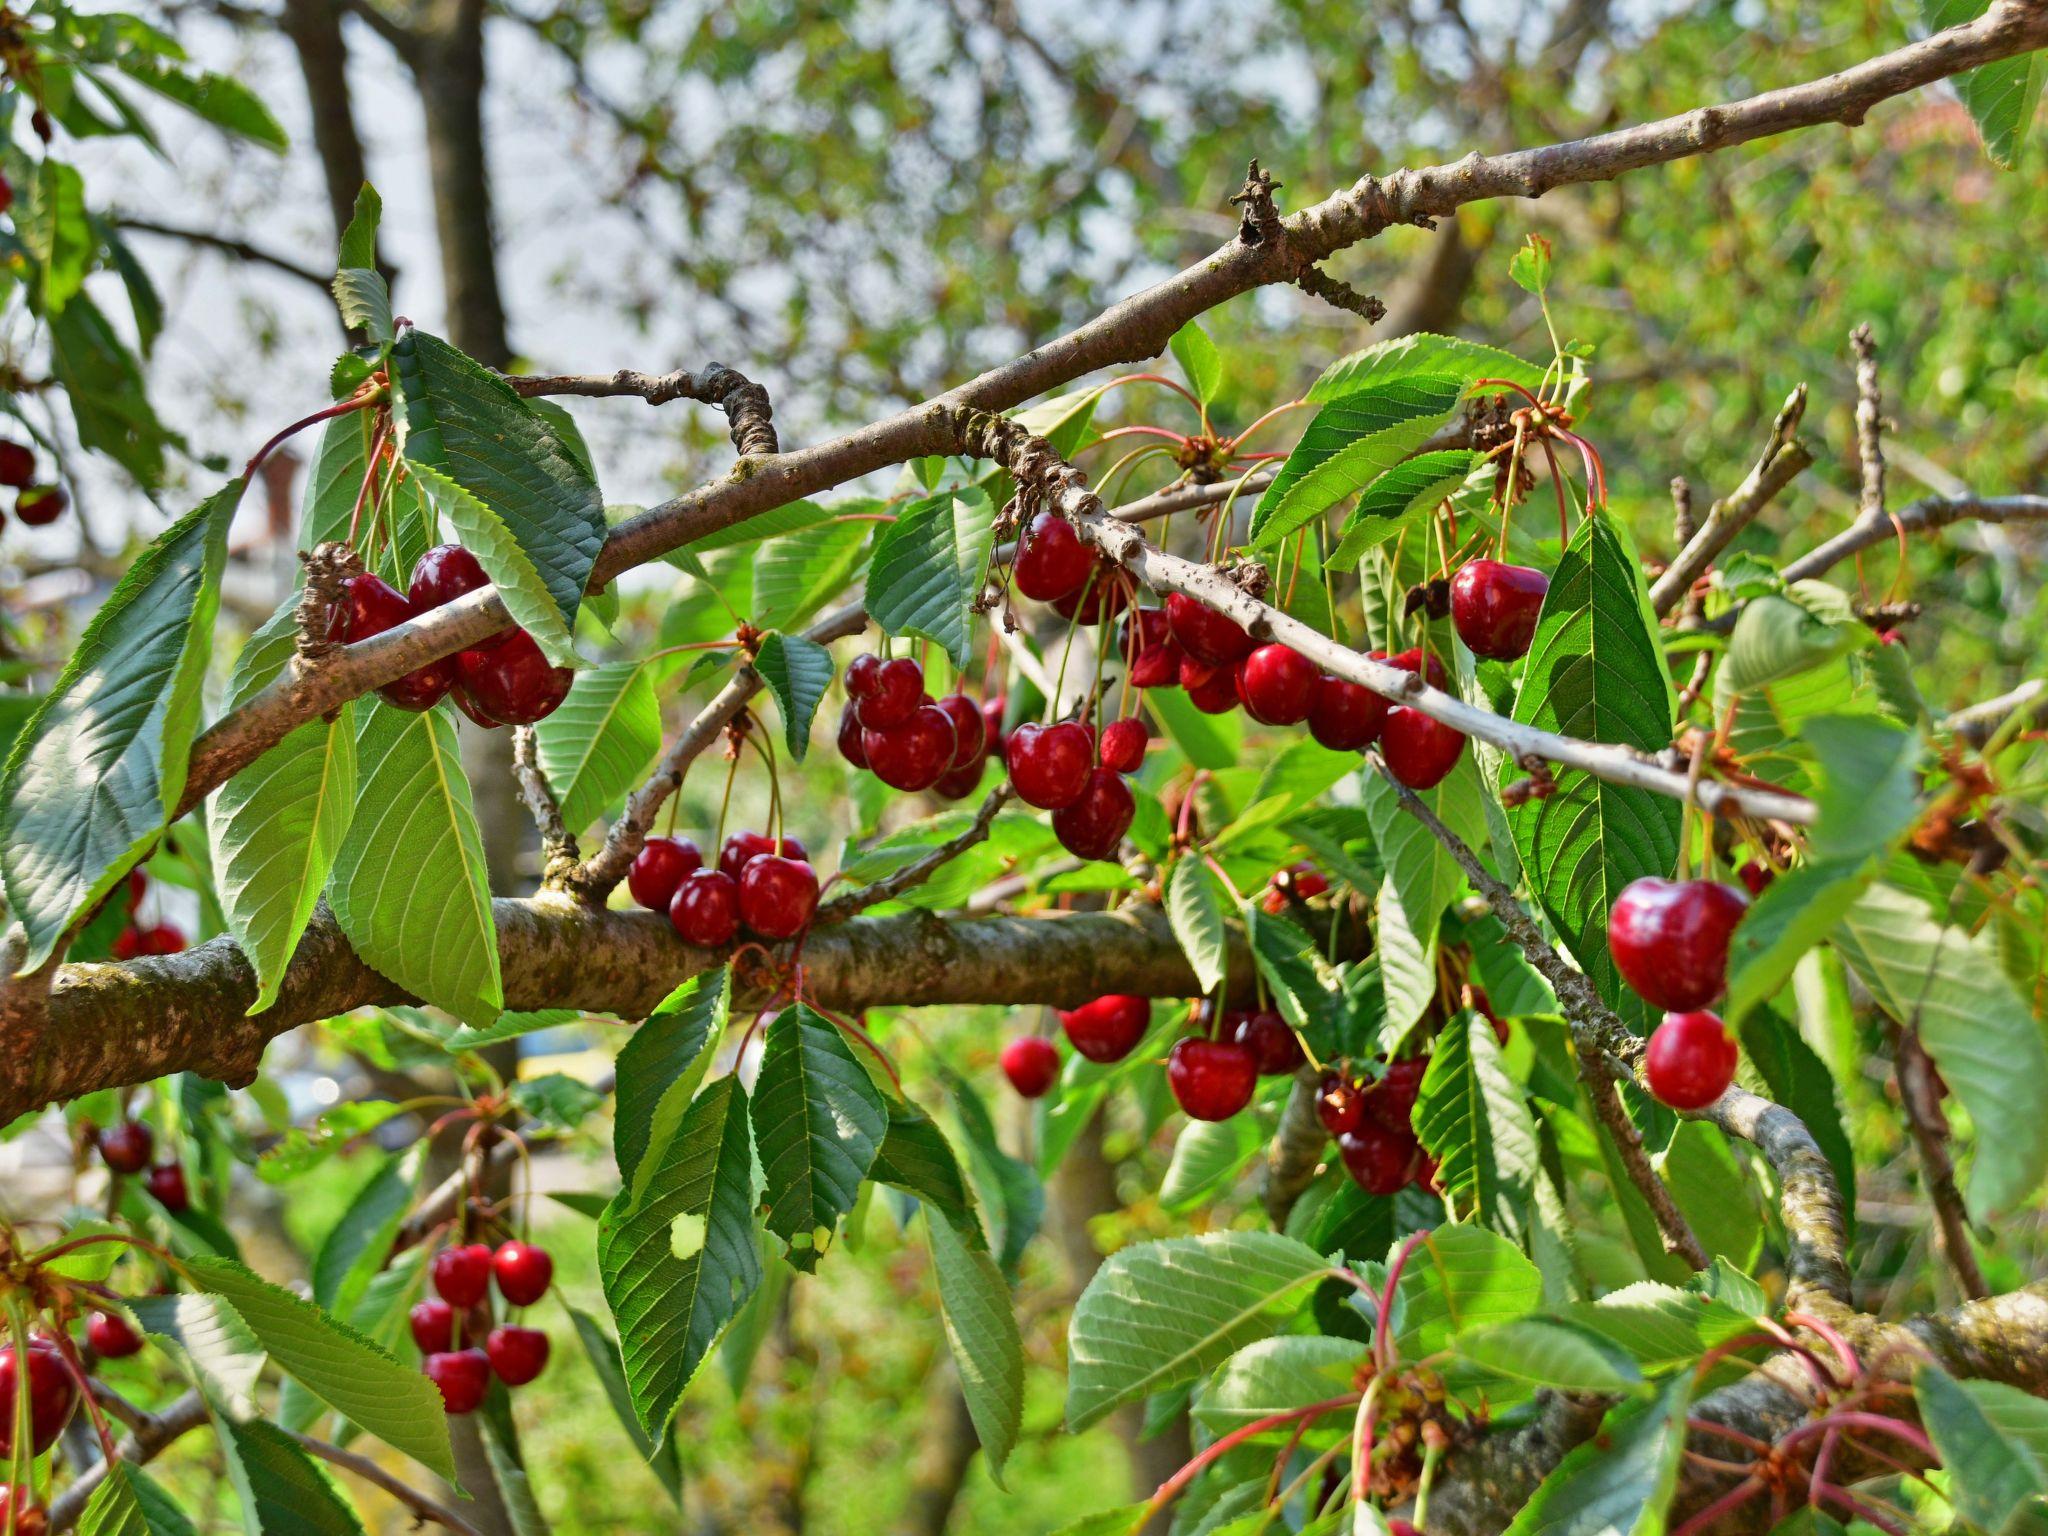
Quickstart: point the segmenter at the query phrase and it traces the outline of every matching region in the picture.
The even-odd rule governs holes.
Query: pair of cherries
[[[1152,1006],[1149,998],[1124,994],[1111,994],[1095,998],[1076,1009],[1059,1011],[1062,1029],[1075,1052],[1099,1064],[1111,1064],[1126,1058],[1149,1030]],[[1014,1089],[1024,1098],[1036,1099],[1049,1091],[1060,1071],[1059,1055],[1051,1041],[1039,1036],[1019,1036],[1006,1044],[999,1059],[1001,1068]]]
[[[932,789],[948,799],[960,799],[978,787],[986,759],[1001,737],[1003,701],[999,696],[980,705],[957,691],[935,701],[926,690],[922,666],[909,656],[889,659],[866,653],[849,664],[844,677],[849,700],[838,729],[837,744],[842,756],[856,767],[871,772],[891,787],[911,793]]]
[[[483,1305],[493,1280],[507,1304],[523,1307],[538,1302],[552,1283],[552,1258],[542,1247],[514,1240],[505,1242],[494,1251],[480,1242],[443,1249],[430,1261],[429,1278],[438,1295],[423,1299],[409,1310],[410,1331],[423,1356],[422,1370],[440,1389],[448,1414],[472,1413],[482,1403],[493,1373],[510,1388],[534,1381],[549,1360],[549,1337],[543,1330],[507,1324],[490,1327],[483,1347],[456,1348],[455,1328],[458,1311],[468,1315]]]
[[[724,840],[717,869],[705,869],[701,852],[690,838],[649,836],[629,867],[627,879],[629,892],[640,906],[667,914],[677,933],[688,943],[703,948],[720,948],[733,942],[741,925],[769,941],[793,939],[809,925],[818,903],[819,882],[802,844],[792,836],[775,840],[753,831],[740,831]]]
[[[14,513],[22,523],[29,526],[46,526],[62,515],[69,505],[69,494],[59,486],[36,483],[36,459],[33,450],[27,446],[13,441],[0,441],[0,485],[18,490]]]
[[[444,697],[452,697],[464,714],[484,728],[535,723],[553,713],[567,697],[574,672],[551,664],[527,630],[515,626],[506,628],[471,647],[411,672],[377,690],[393,706],[417,713],[431,708]],[[352,643],[378,634],[490,583],[475,555],[452,542],[428,549],[415,564],[406,593],[371,572],[348,578],[330,624],[329,639]]]
[[[1319,1084],[1315,1106],[1320,1122],[1335,1140],[1347,1173],[1367,1193],[1387,1197],[1434,1173],[1412,1127],[1412,1114],[1427,1067],[1426,1057],[1391,1061],[1377,1080],[1363,1084],[1333,1072]]]
[[[1722,1019],[1709,1009],[1726,991],[1728,953],[1732,934],[1748,909],[1748,896],[1731,886],[1708,880],[1668,881],[1648,876],[1631,883],[1619,896],[1609,916],[1609,950],[1624,981],[1650,1004],[1667,1011],[1648,1041],[1644,1071],[1652,1095],[1669,1107],[1684,1110],[1700,1109],[1718,1099],[1733,1082],[1739,1054],[1735,1038]]]
[[[190,1204],[189,1189],[183,1167],[176,1161],[150,1166],[155,1146],[153,1134],[148,1125],[129,1119],[99,1132],[95,1140],[102,1159],[112,1172],[130,1175],[143,1174],[146,1189],[168,1211],[174,1214],[187,1210]]]

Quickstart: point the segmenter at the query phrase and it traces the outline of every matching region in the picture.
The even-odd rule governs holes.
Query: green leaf
[[[195,1376],[217,1400],[238,1413],[255,1412],[255,1390],[267,1356],[238,1313],[219,1297],[188,1292],[137,1297],[127,1305],[143,1332],[182,1357]]]
[[[662,738],[659,702],[647,667],[640,662],[608,664],[578,672],[562,705],[534,726],[539,763],[560,804],[564,824],[574,832],[590,826],[642,779],[659,752]]]
[[[193,1527],[170,1497],[139,1468],[126,1461],[117,1461],[112,1471],[94,1490],[79,1521],[80,1536],[193,1536]]]
[[[796,630],[829,601],[841,595],[854,580],[866,556],[869,525],[863,522],[826,523],[798,534],[775,538],[763,543],[752,559],[752,611],[748,616],[758,629]]]
[[[1514,720],[1564,735],[1652,752],[1670,745],[1673,701],[1660,645],[1634,553],[1604,514],[1596,512],[1581,521],[1551,580],[1515,702]],[[1507,813],[1517,848],[1544,912],[1602,996],[1626,1005],[1623,1017],[1644,1016],[1620,983],[1607,943],[1607,916],[1619,892],[1637,877],[1669,875],[1677,858],[1681,812],[1678,802],[1644,789],[1611,783],[1578,769],[1558,769],[1555,794],[1530,799]],[[1524,773],[1518,764],[1504,760],[1499,770],[1503,784]]]
[[[1001,1228],[992,1237],[998,1260],[1006,1275],[1014,1276],[1025,1248],[1037,1230],[1043,1214],[1045,1195],[1037,1173],[1029,1164],[1004,1152],[984,1101],[968,1081],[949,1071],[942,1073],[952,1097],[971,1166]]]
[[[1543,1176],[1535,1127],[1521,1088],[1508,1073],[1491,1023],[1475,1013],[1466,1013],[1438,1034],[1413,1115],[1414,1128],[1424,1147],[1438,1160],[1437,1184],[1456,1206],[1508,1236],[1522,1236],[1536,1181]]]
[[[888,1127],[868,1174],[873,1181],[903,1190],[931,1206],[965,1240],[978,1247],[988,1246],[976,1213],[974,1197],[956,1155],[938,1124],[914,1104],[893,1100],[887,1101]]]
[[[353,1329],[304,1299],[262,1280],[238,1262],[202,1257],[185,1260],[182,1266],[193,1285],[231,1305],[278,1366],[348,1419],[445,1477],[455,1476],[444,1409],[437,1389],[424,1376],[405,1367]]]
[[[1215,770],[1236,767],[1241,760],[1243,729],[1235,715],[1219,716],[1202,713],[1179,688],[1160,688],[1146,694],[1146,706],[1156,715],[1173,743],[1195,767]]]
[[[1630,1392],[1643,1379],[1634,1361],[1621,1348],[1595,1334],[1563,1322],[1531,1317],[1460,1333],[1452,1348],[1464,1360],[1506,1378],[1570,1392],[1616,1394]]]
[[[140,363],[85,291],[80,291],[48,323],[50,366],[72,413],[80,448],[105,452],[147,488],[155,488],[163,479],[165,448],[171,439],[151,408],[144,389]]]
[[[46,156],[38,168],[17,225],[18,233],[39,267],[39,311],[46,316],[57,315],[81,289],[94,249],[93,232],[86,213],[83,178],[74,166]]]
[[[532,1033],[575,1023],[585,1016],[579,1011],[573,1009],[511,1010],[501,1013],[491,1024],[480,1029],[460,1024],[443,1041],[443,1048],[452,1053],[479,1049],[485,1046],[518,1039]]]
[[[1755,1330],[1755,1313],[1672,1286],[1646,1281],[1629,1285],[1594,1302],[1576,1303],[1562,1310],[1564,1319],[1599,1334],[1625,1350],[1645,1372],[1660,1372],[1695,1363],[1708,1350]]]
[[[442,512],[497,586],[514,621],[528,630],[556,665],[573,665],[572,628],[607,527],[599,489],[553,426],[525,403],[502,379],[439,339],[413,329],[390,349],[392,377],[401,397],[404,451]]]
[[[815,715],[834,677],[833,661],[827,648],[798,635],[771,632],[764,637],[754,663],[754,668],[775,698],[783,724],[786,744],[793,760],[801,763],[807,754]]]
[[[1240,1349],[1277,1331],[1289,1311],[1298,1308],[1306,1282],[1324,1272],[1328,1264],[1315,1250],[1291,1238],[1262,1232],[1218,1232],[1203,1236],[1135,1244],[1112,1255],[1096,1273],[1076,1305],[1070,1325],[1066,1423],[1071,1432],[1084,1429],[1121,1404],[1205,1375]]]
[[[1199,855],[1191,853],[1177,860],[1168,879],[1164,905],[1173,932],[1195,973],[1202,994],[1213,992],[1223,980],[1227,950],[1224,916],[1225,895],[1217,878]]]
[[[1343,1395],[1351,1389],[1366,1349],[1356,1340],[1329,1336],[1293,1335],[1259,1340],[1236,1352],[1216,1371],[1195,1405],[1192,1416],[1212,1435],[1218,1438],[1260,1419]],[[1283,1438],[1295,1433],[1294,1424],[1281,1424],[1271,1432]]]
[[[1834,930],[1834,946],[1888,1015],[1919,1032],[1920,1040],[1975,1125],[1977,1143],[1965,1190],[1966,1203],[1978,1221],[2019,1204],[2048,1176],[2048,1053],[2027,1005],[2013,989],[1983,937],[1937,921],[1922,901],[1887,883],[1866,891]]]
[[[1716,673],[1715,692],[1716,714],[1724,713],[1728,705],[1740,696],[1758,693],[1843,657],[1859,643],[1859,625],[1829,619],[1788,595],[1769,593],[1752,598],[1741,610]]]
[[[1976,123],[1988,158],[2004,169],[2014,169],[2048,75],[2048,53],[2037,50],[1961,73],[1951,82]],[[1922,0],[1922,12],[1930,28],[1940,30],[1970,21],[1987,12],[1985,0]]]
[[[1008,1284],[984,1247],[960,1233],[943,1213],[928,1208],[926,1226],[939,1286],[942,1319],[965,1401],[993,1479],[1000,1489],[1002,1469],[1019,1436],[1023,1403],[1023,1351]]]
[[[233,77],[208,71],[181,71],[148,54],[131,50],[114,61],[122,73],[165,98],[174,101],[214,127],[273,151],[282,152],[290,145],[285,132],[258,95]]]
[[[1442,1348],[1465,1330],[1508,1321],[1530,1314],[1543,1301],[1542,1278],[1535,1265],[1509,1241],[1480,1227],[1442,1226],[1421,1235],[1400,1276],[1396,1290],[1394,1326],[1397,1345],[1402,1358],[1419,1358]]]
[[[372,342],[389,345],[395,338],[395,320],[391,297],[385,278],[379,271],[368,267],[342,267],[330,283],[345,329],[362,331]]]
[[[285,1431],[259,1418],[224,1425],[227,1468],[241,1500],[248,1527],[264,1536],[362,1536],[362,1525],[331,1479]]]
[[[910,503],[879,533],[864,599],[870,615],[886,635],[924,637],[941,646],[959,669],[967,665],[974,632],[973,602],[981,590],[992,540],[993,510],[985,494],[977,490],[947,491]]]
[[[1814,795],[1819,817],[1808,842],[1811,855],[1816,861],[1853,859],[1879,852],[1910,825],[1918,814],[1920,745],[1916,736],[1873,716],[1816,717],[1802,722],[1799,738],[1812,748],[1819,762]]]
[[[839,1221],[851,1208],[888,1127],[887,1109],[879,1090],[848,1048],[837,1027],[802,1004],[782,1010],[768,1027],[754,1093],[751,1121],[766,1183],[766,1227],[789,1243],[791,1264],[807,1273],[835,1235]]]
[[[1169,343],[1173,356],[1179,364],[1195,396],[1205,405],[1213,404],[1221,384],[1222,359],[1214,343],[1198,321],[1191,320],[1172,336]]]
[[[1458,379],[1441,375],[1413,375],[1376,382],[1328,402],[1314,417],[1262,497],[1251,521],[1250,544],[1256,550],[1267,550],[1342,499],[1358,491],[1413,452],[1455,409],[1465,389]]]
[[[1185,1211],[1222,1193],[1263,1150],[1266,1133],[1256,1115],[1240,1114],[1218,1122],[1189,1120],[1178,1136],[1158,1196],[1161,1207],[1170,1212]]]
[[[378,698],[360,701],[356,747],[359,775],[358,807],[335,859],[328,896],[337,920],[356,952],[370,965],[413,994],[479,1029],[494,1023],[504,1006],[495,931],[479,832],[451,715],[441,708],[418,714],[401,711]]]
[[[1516,284],[1531,294],[1542,295],[1548,287],[1552,269],[1551,248],[1549,242],[1541,236],[1530,235],[1510,260],[1509,275]]]
[[[1800,958],[1825,938],[1875,878],[1875,864],[1867,855],[1846,858],[1805,863],[1779,875],[1754,902],[1734,931],[1729,948],[1728,994],[1721,1011],[1730,1026],[1740,1025],[1756,1008],[1774,996],[1790,978]]]
[[[356,740],[353,701],[347,701],[329,719],[317,719],[300,726],[221,787],[206,812],[219,901],[229,929],[257,976],[259,991],[251,1013],[262,1012],[274,1003],[293,953],[308,924],[353,815],[356,802]],[[225,706],[232,710],[283,672],[296,645],[295,605],[287,604],[251,637],[237,660]]]
[[[1378,946],[1390,1028],[1406,1028],[1436,994],[1435,954],[1442,912],[1465,887],[1465,877],[1447,850],[1421,822],[1404,810],[1394,789],[1378,773],[1368,772],[1361,779],[1362,797],[1385,873],[1379,900]],[[1439,785],[1419,796],[1451,830],[1472,846],[1483,846],[1487,836],[1476,770],[1469,751]]]
[[[339,240],[337,268],[375,268],[377,264],[377,239],[382,210],[381,198],[373,186],[366,182],[357,192],[351,217]]]
[[[86,628],[73,655],[31,720],[16,738],[0,779],[0,870],[8,905],[29,939],[23,969],[32,970],[48,959],[65,931],[113,890],[158,837],[183,794],[208,655],[212,654],[228,528],[244,485],[236,479],[157,538],[129,568]]]
[[[341,1316],[350,1316],[370,1279],[383,1266],[416,1191],[421,1159],[408,1155],[385,1155],[375,1173],[361,1186],[323,1240],[313,1259],[312,1276],[314,1300],[324,1309]]]
[[[1344,522],[1338,542],[1327,563],[1332,571],[1354,570],[1365,551],[1391,539],[1409,525],[1414,514],[1429,512],[1464,485],[1476,456],[1468,450],[1449,450],[1420,454],[1383,472],[1361,491],[1357,504]]]
[[[1958,1511],[1975,1529],[1998,1533],[2027,1501],[2048,1497],[2048,1405],[2016,1387],[1993,1381],[1958,1381],[1930,1362],[1915,1371],[1914,1386],[1924,1426],[1948,1473],[1947,1490]]]
[[[623,1369],[636,1413],[651,1438],[668,1424],[685,1387],[761,1278],[761,1259],[752,1215],[752,1150],[748,1133],[746,1094],[729,1074],[711,1083],[690,1106],[669,1142],[648,1147],[643,1195],[635,1202],[623,1191],[609,1205],[599,1222],[598,1263],[604,1290],[619,1330]]]
[[[649,1150],[667,1146],[697,1093],[730,1014],[730,970],[722,967],[696,975],[677,986],[633,1033],[616,1057],[616,1094],[614,1114],[614,1154],[629,1207],[644,1196],[646,1179],[657,1170],[642,1162]]]
[[[366,472],[374,412],[360,411],[334,418],[325,425],[306,478],[301,507],[297,548],[308,552],[324,541],[344,541]]]
[[[1678,1373],[1651,1398],[1611,1409],[1594,1438],[1573,1449],[1550,1473],[1508,1527],[1507,1536],[1661,1536],[1681,1465],[1692,1386],[1691,1373]]]
[[[1326,368],[1305,397],[1311,403],[1326,403],[1399,378],[1421,375],[1456,378],[1468,386],[1483,378],[1501,378],[1535,391],[1543,381],[1545,370],[1501,349],[1459,338],[1420,331],[1372,345],[1338,359]]]
[[[566,1308],[592,1367],[617,1418],[637,1450],[679,1508],[682,1495],[682,1475],[675,1456],[672,1438],[665,1435],[658,1445],[640,1423],[626,1382],[618,1346],[594,1318],[572,1305]]]

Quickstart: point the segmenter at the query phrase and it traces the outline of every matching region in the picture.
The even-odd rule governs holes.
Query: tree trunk
[[[504,369],[513,361],[496,265],[492,202],[483,126],[484,69],[483,9],[478,0],[456,0],[433,15],[407,59],[417,83],[423,109],[444,290],[448,340],[489,367]]]
[[[306,86],[313,139],[321,164],[336,238],[351,220],[357,194],[368,179],[366,159],[353,115],[351,94],[347,76],[347,51],[337,0],[285,0],[279,25],[296,51]]]

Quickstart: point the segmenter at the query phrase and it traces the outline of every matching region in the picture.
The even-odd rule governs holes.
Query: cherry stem
[[[1360,1394],[1354,1393],[1321,1401],[1259,1418],[1220,1438],[1195,1456],[1162,1484],[1147,1503],[1146,1513],[1148,1517],[1162,1508],[1181,1492],[1209,1465],[1254,1435],[1300,1420],[1318,1417],[1325,1413],[1352,1406],[1360,1401]]]
[[[1851,1380],[1861,1381],[1864,1374],[1861,1362],[1842,1334],[1826,1321],[1804,1312],[1788,1312],[1784,1318],[1787,1323],[1818,1335],[1833,1348]]]
[[[1671,1532],[1669,1536],[1691,1536],[1711,1528],[1722,1516],[1738,1508],[1763,1491],[1766,1485],[1753,1473],[1725,1493],[1704,1507]]]
[[[366,461],[364,477],[349,522],[347,541],[352,548],[356,545],[363,508],[373,499],[371,494],[378,481],[379,461],[388,427],[388,417],[380,415]]]
[[[1235,460],[1238,451],[1246,441],[1271,422],[1288,412],[1311,403],[1303,399],[1295,399],[1283,403],[1268,410],[1225,444]],[[1279,455],[1260,455],[1261,459]]]
[[[1930,1459],[1939,1459],[1927,1435],[1915,1426],[1893,1417],[1859,1410],[1837,1410],[1820,1419],[1810,1421],[1787,1432],[1779,1441],[1779,1448],[1784,1450],[1835,1427],[1854,1427],[1892,1435]]]
[[[1894,1536],[1907,1536],[1905,1527],[1840,1486],[1832,1483],[1823,1483],[1813,1491],[1818,1501],[1835,1503],[1844,1510]]]
[[[1166,375],[1149,372],[1120,375],[1108,381],[1095,392],[1098,400],[1111,390],[1128,384],[1149,383],[1164,387],[1181,396],[1199,411],[1202,404],[1193,393],[1177,381]]]
[[[1094,440],[1093,446],[1132,436],[1143,436],[1161,439],[1186,447],[1192,441],[1186,435],[1168,429],[1140,424],[1133,424],[1111,429]]]
[[[1392,1310],[1397,1285],[1410,1256],[1427,1234],[1419,1232],[1409,1236],[1389,1266],[1383,1288],[1372,1347],[1376,1364],[1382,1375],[1391,1373],[1397,1363],[1394,1351],[1391,1324]]]
[[[1351,1447],[1352,1463],[1351,1502],[1362,1503],[1368,1498],[1370,1490],[1370,1462],[1375,1445],[1377,1397],[1385,1377],[1376,1375],[1361,1398],[1354,1424]]]
[[[265,443],[248,462],[243,473],[244,480],[252,478],[270,454],[296,433],[311,425],[381,403],[385,396],[385,386],[370,384],[348,399],[304,417],[281,430]]]

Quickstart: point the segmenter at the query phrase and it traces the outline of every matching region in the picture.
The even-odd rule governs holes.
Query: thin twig
[[[1998,525],[2009,523],[2048,521],[2048,495],[2022,494],[1999,497],[1972,496],[1923,498],[1895,512],[1860,518],[1851,526],[1784,567],[1782,574],[1788,582],[1817,577],[1842,561],[1867,548],[1895,540],[1902,531],[1907,534],[1935,530],[1969,520]]]
[[[577,866],[580,859],[575,834],[564,825],[560,805],[537,756],[537,733],[532,725],[515,726],[512,737],[514,774],[520,795],[541,834],[545,881],[551,884]]]
[[[1972,1243],[1970,1227],[1947,1149],[1947,1124],[1941,1110],[1932,1064],[1914,1031],[1887,1020],[1893,1055],[1893,1067],[1901,1102],[1921,1165],[1923,1182],[1936,1215],[1939,1245],[1966,1297],[1978,1300],[1990,1294]]]
[[[1677,1256],[1696,1272],[1708,1268],[1711,1260],[1668,1188],[1652,1165],[1640,1134],[1620,1098],[1617,1076],[1604,1055],[1596,1051],[1576,1052],[1580,1079],[1596,1114],[1608,1132],[1627,1175],[1651,1211],[1666,1252]]]
[[[306,1452],[354,1475],[386,1492],[413,1513],[416,1522],[434,1521],[459,1536],[482,1536],[481,1531],[449,1506],[404,1482],[371,1459],[287,1428],[286,1432]]]
[[[1741,484],[1730,494],[1714,503],[1703,521],[1651,588],[1652,607],[1660,618],[1676,607],[1724,549],[1796,476],[1813,462],[1810,453],[1795,435],[1807,401],[1806,386],[1802,383],[1791,392],[1775,419],[1764,449]],[[1690,516],[1690,493],[1687,489],[1683,510],[1687,520]],[[1674,498],[1683,482],[1673,482]]]
[[[1855,419],[1860,475],[1859,514],[1864,519],[1883,517],[1886,501],[1886,470],[1882,447],[1882,396],[1873,331],[1867,322],[1857,324],[1849,336],[1854,355],[1857,396]]]
[[[658,376],[622,369],[610,375],[505,376],[508,384],[523,397],[568,395],[589,398],[636,397],[655,407],[683,397],[717,407],[728,417],[731,438],[742,457],[775,455],[780,448],[772,420],[772,404],[765,388],[724,364],[712,363],[699,374],[680,370]]]
[[[2009,692],[1953,712],[1941,722],[1942,727],[1973,746],[1982,747],[2015,715],[2026,713],[2034,722],[2039,720],[2048,704],[2048,683],[2040,679],[2029,679]]]
[[[813,926],[823,926],[844,921],[873,906],[896,897],[928,880],[939,868],[987,838],[995,816],[1013,793],[1007,780],[990,790],[967,827],[909,864],[878,881],[822,905],[814,915]]]

